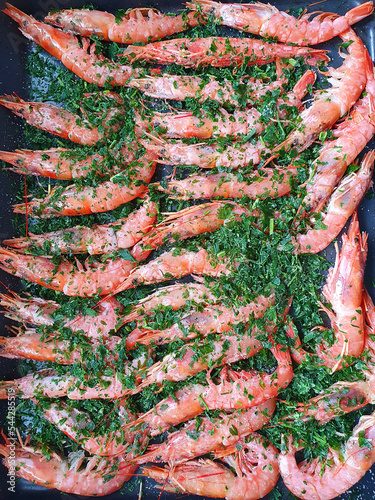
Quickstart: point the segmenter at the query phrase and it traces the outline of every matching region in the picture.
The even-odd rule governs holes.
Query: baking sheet
[[[26,100],[28,96],[27,77],[25,70],[27,56],[32,44],[18,31],[16,23],[1,12],[0,17],[0,95],[14,92]],[[12,224],[13,214],[10,206],[15,202],[14,193],[19,190],[23,180],[18,174],[0,171],[0,241],[15,236]],[[27,500],[53,500],[63,498],[76,498],[76,495],[62,494],[56,490],[50,490],[23,480],[16,480],[16,493],[8,492],[6,468],[0,464],[0,499],[5,500],[23,498]],[[371,284],[375,281],[375,200],[367,196],[359,208],[359,217],[361,229],[369,233],[369,250],[366,268],[365,283],[374,299],[375,291]],[[22,121],[6,109],[0,108],[0,149],[10,151],[25,144]],[[180,0],[97,0],[92,2],[97,9],[115,12],[119,9],[153,6],[165,12],[175,11],[183,6]],[[15,6],[40,20],[52,9],[79,8],[88,3],[83,0],[12,0]],[[339,498],[345,499],[372,500],[375,496],[374,489],[374,468],[348,492]],[[375,60],[375,17],[371,17],[355,25],[355,30],[365,43],[373,60]],[[308,11],[317,10],[333,11],[342,14],[363,2],[352,0],[315,2]],[[18,377],[17,361],[0,358],[0,380],[7,380]],[[156,500],[161,492],[155,488],[155,482],[144,478],[142,499]],[[0,270],[0,280],[12,290],[19,291],[21,286],[19,278],[15,278]],[[115,500],[120,499],[137,499],[139,494],[138,484],[133,491],[117,492],[104,498]],[[289,7],[307,7],[306,3],[302,0],[293,1],[271,0],[281,10],[285,10]],[[0,429],[5,419],[8,401],[0,401]],[[283,487],[282,500],[290,499],[292,495]],[[1,332],[9,321],[0,315]],[[166,499],[182,497],[166,493],[161,496]],[[329,42],[320,46],[328,49],[333,48],[335,43]],[[333,259],[334,253],[331,245],[327,252],[328,258]],[[340,59],[336,55],[333,65],[340,65]],[[184,496],[190,500],[203,497]],[[0,0],[0,9],[4,8],[5,2]],[[372,141],[365,151],[371,146],[375,148],[375,141]],[[0,292],[6,291],[0,283]],[[336,49],[332,55],[338,54]]]

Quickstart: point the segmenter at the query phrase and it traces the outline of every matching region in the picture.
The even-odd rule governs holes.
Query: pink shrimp
[[[17,253],[3,248],[0,251],[0,268],[5,271],[30,281],[52,289],[61,291],[67,295],[74,296],[90,297],[97,294],[104,295],[114,292],[124,282],[124,278],[127,277],[134,266],[134,262],[120,258],[114,260],[108,259],[103,262],[97,261],[90,264],[87,260],[83,266],[78,260],[75,267],[69,260],[63,259],[59,265],[54,264],[50,258]]]
[[[367,252],[367,235],[360,233],[358,220],[356,212],[353,216],[347,235],[342,236],[343,243],[341,253],[336,246],[336,259],[335,266],[330,269],[326,284],[323,289],[324,298],[332,305],[332,310],[322,307],[329,317],[335,333],[336,342],[330,347],[324,342],[317,347],[316,353],[325,365],[334,371],[344,366],[344,356],[350,356],[359,357],[364,349],[365,335],[364,312],[362,308],[362,292],[364,284],[364,275]],[[305,359],[307,355],[298,344],[293,357],[298,363]],[[322,326],[318,328],[325,330]]]
[[[275,298],[273,294],[268,297],[260,295],[248,304],[234,308],[227,307],[221,304],[217,304],[212,306],[206,306],[203,310],[191,311],[184,315],[175,323],[170,327],[164,330],[155,330],[149,329],[147,324],[139,327],[130,334],[125,343],[130,350],[136,343],[148,345],[151,343],[162,344],[169,342],[178,338],[185,340],[199,336],[197,335],[206,336],[210,333],[221,333],[229,331],[233,325],[243,322],[248,322],[250,318],[261,318],[269,307],[274,304]]]
[[[289,167],[285,168],[279,168],[263,167],[251,174],[240,177],[245,180],[239,180],[236,173],[225,173],[202,175],[192,175],[182,180],[172,180],[167,182],[167,187],[162,186],[160,183],[154,183],[158,190],[169,193],[171,198],[184,200],[193,199],[213,199],[218,198],[227,199],[240,198],[247,195],[250,199],[263,198],[274,198],[286,195],[291,191],[291,183],[297,173],[297,169],[293,164]]]
[[[144,159],[140,160],[138,166],[129,170],[126,174],[120,172],[112,177],[111,179],[103,182],[94,187],[90,186],[80,187],[73,185],[65,187],[56,186],[47,197],[42,200],[36,199],[24,204],[18,204],[14,205],[14,212],[31,215],[35,217],[48,218],[53,216],[80,215],[104,212],[115,208],[136,198],[144,193],[155,171],[156,165],[155,156],[148,154]]]
[[[230,275],[235,267],[239,266],[236,262],[232,265],[230,259],[221,257],[212,257],[204,248],[199,248],[196,252],[184,250],[173,250],[163,253],[157,258],[145,264],[134,269],[118,288],[115,291],[115,293],[143,284],[148,284],[157,283],[173,279],[178,279],[184,276],[191,274],[207,275],[211,276]]]
[[[353,30],[350,29],[340,35],[344,43],[348,43],[348,53],[345,57],[344,63],[339,68],[330,68],[327,75],[331,84],[330,88],[317,91],[314,95],[315,100],[311,106],[300,114],[300,121],[296,129],[286,139],[274,149],[275,153],[284,148],[286,149],[295,148],[300,151],[309,147],[321,132],[332,127],[340,117],[344,116],[356,102],[365,86],[369,72],[373,71],[373,63],[363,43]]]
[[[197,67],[201,65],[205,66],[224,67],[234,64],[241,65],[246,59],[248,65],[257,65],[270,63],[279,58],[305,57],[307,63],[313,65],[320,61],[329,61],[324,50],[296,47],[289,45],[270,43],[255,39],[247,38],[213,37],[205,38],[183,38],[151,43],[144,46],[130,46],[125,49],[122,54],[130,63],[139,60],[161,64],[177,64],[187,67]]]
[[[132,76],[136,76],[139,72],[131,67],[118,64],[101,56],[95,55],[95,44],[90,45],[89,39],[82,38],[82,49],[78,39],[74,36],[68,33],[41,22],[37,22],[32,16],[27,15],[18,9],[6,2],[6,7],[3,11],[20,25],[20,30],[26,37],[39,45],[53,56],[60,60],[65,66],[79,77],[90,83],[94,83],[99,86],[103,86],[108,83],[114,86],[120,85],[124,85]]]
[[[202,304],[213,303],[218,300],[216,296],[212,294],[211,290],[204,285],[199,283],[180,283],[159,288],[157,291],[141,300],[133,306],[131,312],[121,318],[123,324],[137,319],[141,316],[153,314],[153,309],[163,307],[171,307],[174,311],[187,304],[193,305]]]
[[[168,36],[181,32],[202,22],[201,16],[195,12],[187,13],[186,17],[181,14],[175,16],[165,15],[153,8],[135,8],[127,11],[120,19],[116,16],[107,12],[85,9],[75,9],[63,10],[55,13],[51,13],[45,17],[45,22],[59,27],[71,33],[87,37],[97,35],[106,40],[118,43],[131,44],[137,42],[147,43]]]
[[[119,152],[114,155],[119,164],[109,168],[105,163],[105,156],[96,153],[91,155],[87,155],[85,159],[79,160],[75,159],[74,151],[63,148],[54,148],[49,150],[36,151],[26,150],[16,150],[13,152],[0,151],[0,159],[14,166],[9,169],[15,172],[24,175],[28,174],[63,180],[69,180],[87,177],[88,174],[94,170],[98,175],[103,175],[111,173],[117,173],[121,171],[124,164],[128,164],[134,161],[135,157],[133,151],[129,148],[124,148]]]
[[[242,111],[236,109],[233,114],[229,114],[225,109],[221,109],[219,114],[213,119],[208,116],[195,117],[192,112],[184,111],[177,113],[160,113],[154,112],[151,117],[142,117],[136,113],[136,126],[140,135],[145,130],[152,133],[155,128],[162,129],[162,134],[168,138],[186,138],[197,137],[201,139],[206,139],[214,137],[221,137],[229,135],[235,138],[242,134],[245,135],[255,132],[259,135],[264,129],[264,125],[261,121],[261,115],[259,111],[254,108],[248,110]],[[301,101],[307,92],[308,86],[313,84],[315,80],[315,74],[312,70],[308,70],[300,79],[294,87],[292,91],[283,96],[278,99],[277,106],[279,114],[279,118],[285,118],[288,113],[288,107],[292,106],[301,107]]]
[[[271,419],[275,406],[275,400],[272,399],[261,405],[252,408],[240,410],[224,415],[217,419],[205,417],[200,418],[198,423],[194,420],[186,423],[182,429],[171,434],[163,443],[149,446],[149,451],[140,457],[135,459],[138,464],[142,464],[148,462],[167,462],[173,466],[177,464],[207,453],[227,447],[237,443],[239,439],[248,435],[264,426]]]
[[[296,238],[291,238],[295,246],[294,253],[317,253],[325,249],[340,232],[349,218],[357,209],[364,196],[371,185],[375,158],[375,151],[370,151],[364,158],[362,162],[361,167],[357,172],[353,172],[342,179],[332,194],[327,207],[324,211],[321,222],[324,228],[315,229],[315,228],[310,229],[304,234],[298,234]]]
[[[321,462],[319,457],[309,463],[305,461],[297,465],[295,454],[297,449],[289,439],[286,451],[282,451],[279,457],[280,472],[285,485],[291,492],[299,498],[309,500],[330,500],[339,496],[360,480],[375,462],[375,415],[362,416],[342,451],[330,449],[327,458],[329,466]]]
[[[83,453],[73,453],[67,461],[55,453],[48,457],[43,450],[30,447],[22,444],[15,446],[15,444],[8,441],[7,445],[0,445],[0,454],[4,456],[3,463],[9,469],[18,477],[51,489],[55,488],[63,492],[88,496],[104,496],[120,489],[123,484],[130,480],[136,469],[135,465],[130,462],[128,464],[122,457],[109,461],[103,458],[89,457],[84,467],[85,457]]]
[[[143,474],[163,484],[162,489],[167,492],[192,494],[217,498],[225,498],[229,500],[257,500],[262,498],[274,488],[279,477],[278,456],[278,450],[261,436],[253,433],[246,438],[238,440],[236,445],[228,446],[224,452],[214,452],[215,458],[219,458],[228,464],[231,470],[216,462],[206,459],[194,460],[175,467],[163,469],[158,467],[143,467]]]
[[[9,294],[0,294],[0,304],[5,310],[4,316],[18,322],[24,322],[35,325],[42,326],[52,326],[54,322],[53,315],[57,313],[61,306],[57,302],[30,296],[24,297],[19,296],[11,290]]]
[[[26,102],[17,97],[9,95],[0,96],[0,105],[4,106],[9,109],[18,116],[22,117],[31,125],[48,132],[76,143],[86,145],[93,145],[103,139],[104,135],[98,129],[98,127],[93,127],[89,122],[77,115],[57,106],[40,102]],[[19,164],[25,156],[31,160],[29,152],[21,152],[17,151],[16,153],[6,153],[2,152],[2,158],[6,161],[11,160]],[[106,120],[103,122],[104,126],[104,130],[115,127],[110,120],[121,112],[119,109],[114,108],[108,112]],[[58,155],[63,150],[59,149],[50,151],[52,155]]]
[[[370,1],[355,7],[342,16],[330,12],[318,14],[311,22],[309,19],[313,13],[307,13],[297,19],[293,16],[279,10],[274,6],[257,2],[253,4],[223,3],[208,0],[193,0],[186,4],[190,9],[197,10],[200,14],[213,15],[221,24],[265,37],[272,37],[283,43],[294,43],[300,46],[315,45],[329,40],[345,31],[353,24],[370,15],[373,11],[373,2]]]
[[[133,212],[127,217],[108,224],[89,227],[79,226],[39,235],[32,234],[26,238],[16,238],[2,241],[6,245],[24,251],[30,248],[35,248],[45,249],[47,245],[49,253],[89,253],[90,255],[107,254],[123,249],[130,248],[140,240],[149,230],[156,219],[156,204],[147,198],[145,202],[138,210]]]
[[[186,239],[203,233],[215,231],[224,224],[232,220],[241,219],[241,216],[250,216],[249,210],[242,206],[232,203],[219,202],[207,203],[190,207],[174,213],[169,214],[166,218],[139,241],[134,247],[131,252],[132,256],[138,261],[143,260],[148,257],[152,250],[158,248],[166,242],[174,242],[176,237],[180,240]]]

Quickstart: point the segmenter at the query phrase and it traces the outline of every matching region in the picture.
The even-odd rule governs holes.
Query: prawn
[[[314,65],[319,61],[328,61],[325,51],[282,44],[268,43],[257,39],[245,38],[215,37],[205,38],[183,38],[151,43],[144,46],[129,46],[120,54],[131,63],[138,60],[162,64],[176,64],[196,68],[200,65],[218,67],[225,67],[232,64],[241,65],[246,59],[247,65],[254,65],[267,64],[273,62],[277,59],[285,58],[304,57],[308,64]]]
[[[292,241],[295,246],[294,253],[317,253],[325,249],[340,232],[349,218],[357,209],[364,196],[371,185],[375,158],[375,151],[370,151],[364,158],[360,168],[357,172],[353,172],[342,179],[332,194],[329,202],[323,214],[321,222],[322,228],[311,228],[305,234],[299,233]]]
[[[163,282],[172,279],[177,279],[190,274],[195,274],[213,276],[227,276],[231,274],[234,268],[239,267],[237,262],[231,263],[231,259],[224,257],[212,257],[204,248],[200,248],[195,251],[190,251],[183,249],[173,249],[169,252],[165,252],[155,259],[147,263],[132,270],[129,275],[115,291],[115,293],[143,284],[149,284]]]
[[[355,212],[347,233],[342,236],[343,245],[340,253],[336,243],[336,259],[335,266],[329,270],[327,281],[323,289],[323,294],[328,303],[332,305],[332,311],[321,305],[322,309],[326,312],[330,319],[333,330],[334,329],[336,342],[330,347],[323,342],[317,349],[316,353],[325,365],[334,371],[342,367],[344,356],[350,356],[359,357],[364,349],[365,335],[364,312],[362,308],[362,291],[364,284],[364,275],[367,253],[367,234],[360,234],[358,219]],[[300,362],[307,356],[298,345],[294,357],[296,361]]]
[[[225,451],[215,451],[214,455],[229,465],[230,469],[218,463],[208,459],[192,460],[178,466],[164,469],[157,467],[143,467],[143,474],[163,484],[163,491],[183,493],[219,498],[225,498],[229,500],[257,500],[263,497],[275,487],[279,476],[278,455],[278,450],[262,436],[253,433],[246,438],[239,439],[235,445],[228,446]]]
[[[91,255],[106,254],[110,254],[121,249],[130,248],[140,240],[150,229],[156,218],[156,204],[149,199],[146,199],[144,204],[137,210],[133,212],[127,217],[108,224],[89,227],[79,226],[38,235],[31,234],[28,238],[15,238],[8,240],[4,240],[2,244],[24,251],[33,248],[37,248],[44,249],[48,246],[48,252],[53,253],[67,253],[71,254],[84,253],[88,253]]]
[[[140,160],[137,167],[129,169],[126,174],[121,172],[113,176],[108,180],[100,183],[96,186],[88,186],[80,187],[76,185],[70,185],[66,187],[57,186],[53,188],[49,195],[42,199],[35,199],[27,203],[17,204],[13,206],[14,212],[30,215],[36,217],[45,218],[70,215],[70,216],[104,212],[111,210],[140,196],[146,191],[147,185],[151,180],[156,168],[155,156],[146,155],[144,159]]]
[[[199,422],[194,420],[187,422],[181,430],[173,432],[163,443],[149,446],[148,451],[143,455],[135,459],[138,464],[143,464],[149,462],[167,462],[172,466],[186,461],[213,451],[220,450],[235,444],[242,438],[263,427],[271,419],[275,406],[275,398],[261,405],[251,408],[238,410],[224,415],[217,419],[206,417],[199,418]]]
[[[375,414],[367,416],[362,416],[342,451],[330,449],[327,458],[330,466],[325,466],[319,457],[309,463],[305,461],[297,465],[295,454],[297,449],[289,438],[286,451],[281,452],[279,458],[280,472],[285,485],[291,492],[299,498],[309,500],[329,500],[335,498],[343,493],[360,480],[375,462]]]
[[[219,202],[207,203],[190,207],[168,215],[165,219],[141,239],[132,249],[131,254],[138,262],[145,259],[152,251],[167,242],[174,242],[176,238],[183,240],[203,233],[215,231],[224,224],[250,214],[249,210],[239,205],[232,203]]]
[[[53,315],[57,314],[61,306],[57,302],[50,300],[46,300],[39,297],[31,297],[33,296],[21,297],[11,290],[10,294],[0,294],[0,304],[5,310],[4,316],[14,321],[23,322],[39,326],[52,326],[54,322],[54,318]],[[69,320],[65,318],[67,322]]]
[[[67,460],[54,453],[46,455],[44,450],[27,446],[21,443],[15,447],[15,443],[8,440],[6,445],[0,445],[0,454],[4,456],[3,462],[6,467],[12,471],[16,476],[48,488],[55,488],[63,492],[88,496],[104,496],[120,489],[123,484],[131,479],[137,467],[121,457],[111,460],[95,457],[89,457],[85,466],[86,457],[83,452],[71,453]]]
[[[223,137],[229,135],[236,138],[242,134],[247,135],[251,133],[261,134],[264,129],[264,125],[261,120],[261,114],[257,109],[253,108],[244,111],[236,110],[230,115],[223,107],[213,119],[202,112],[203,116],[197,117],[191,112],[185,111],[174,113],[162,113],[154,112],[152,116],[143,118],[138,114],[136,114],[136,128],[139,134],[146,130],[150,132],[157,128],[158,130],[162,129],[162,134],[167,138],[186,138],[197,137],[201,139],[206,139],[214,137]],[[301,100],[306,95],[308,86],[313,84],[315,80],[315,73],[311,70],[307,70],[299,80],[292,90],[284,96],[279,98],[276,105],[278,110],[279,118],[284,118],[288,113],[289,108],[293,106],[300,108],[302,104]]]
[[[321,132],[332,127],[340,117],[344,116],[357,101],[366,84],[367,76],[373,69],[373,63],[363,43],[351,28],[350,29],[340,35],[344,43],[348,43],[348,55],[344,56],[344,62],[339,68],[330,68],[326,74],[332,87],[315,92],[314,101],[310,107],[302,111],[297,128],[280,144],[273,151],[278,152],[283,148],[287,150],[294,148],[301,151],[309,147]]]
[[[72,296],[90,297],[97,294],[102,295],[106,295],[114,291],[123,284],[125,276],[126,278],[135,265],[133,261],[127,260],[120,257],[114,260],[108,258],[102,262],[96,261],[91,263],[87,260],[83,266],[78,260],[75,267],[68,259],[62,259],[60,264],[56,265],[49,257],[35,256],[13,252],[3,248],[0,248],[0,269],[32,282],[37,283],[45,287],[60,291],[67,295]]]
[[[202,15],[213,15],[221,24],[265,37],[276,38],[279,42],[296,44],[300,46],[315,45],[329,40],[345,31],[353,24],[370,15],[373,11],[373,2],[371,1],[359,5],[350,10],[343,16],[327,12],[319,14],[310,21],[309,19],[313,13],[307,13],[297,19],[293,16],[279,10],[274,6],[257,2],[253,4],[222,3],[209,0],[193,0],[186,4],[191,10],[196,10]]]
[[[248,304],[233,309],[220,304],[210,306],[206,306],[203,310],[191,311],[186,314],[170,327],[164,330],[155,330],[149,329],[147,323],[143,327],[139,327],[129,334],[126,341],[128,349],[133,348],[137,343],[148,345],[152,343],[163,344],[175,340],[179,338],[184,340],[194,338],[199,335],[206,336],[210,333],[222,333],[230,330],[232,326],[242,322],[248,322],[250,318],[261,318],[269,307],[274,303],[275,299],[274,295],[267,297],[260,295]]]
[[[103,57],[95,55],[95,44],[90,45],[90,41],[86,38],[82,38],[82,48],[77,38],[69,33],[58,29],[44,23],[36,21],[33,17],[24,13],[10,4],[6,2],[6,8],[2,11],[9,16],[20,25],[20,30],[23,35],[37,44],[62,62],[62,64],[79,77],[89,83],[93,83],[99,86],[103,86],[107,83],[113,86],[120,86],[125,84],[131,77],[139,75],[139,70],[131,68],[131,66],[121,65]]]
[[[200,15],[195,12],[189,12],[186,16],[181,14],[175,16],[165,15],[153,8],[135,8],[127,11],[120,19],[116,16],[107,12],[85,9],[70,9],[48,14],[45,18],[45,22],[59,27],[71,33],[87,37],[94,35],[98,35],[104,40],[127,44],[138,42],[146,43],[184,31],[189,28],[196,26],[202,21]]]

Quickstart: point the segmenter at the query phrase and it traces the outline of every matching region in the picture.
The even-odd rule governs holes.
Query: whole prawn
[[[223,3],[207,0],[193,0],[186,4],[190,9],[195,10],[204,15],[214,15],[220,24],[242,30],[249,33],[253,33],[261,36],[274,38],[283,43],[294,43],[300,46],[315,45],[331,39],[345,31],[353,24],[365,18],[373,12],[373,1],[367,2],[357,6],[350,10],[343,16],[327,12],[319,14],[310,21],[309,19],[313,13],[307,13],[297,19],[291,15],[278,10],[275,6],[258,2],[253,4]]]
[[[130,44],[137,42],[147,43],[185,30],[191,27],[197,26],[202,20],[200,15],[195,12],[190,12],[185,16],[181,14],[175,16],[165,15],[153,8],[135,8],[127,11],[120,19],[116,16],[107,12],[99,11],[88,9],[70,9],[48,14],[45,18],[45,22],[59,27],[71,33],[87,37],[94,35],[98,35],[105,40],[121,43]]]

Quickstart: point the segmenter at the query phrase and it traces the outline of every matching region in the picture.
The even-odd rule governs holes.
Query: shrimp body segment
[[[144,46],[131,46],[126,48],[122,54],[131,62],[138,60],[163,64],[177,64],[187,67],[198,67],[199,65],[219,67],[224,67],[234,64],[241,65],[247,56],[249,58],[248,65],[261,64],[267,64],[281,58],[305,57],[308,64],[314,64],[318,61],[327,61],[328,59],[323,50],[312,49],[281,44],[269,43],[260,40],[247,38],[206,37],[208,38],[183,38],[151,43]]]
[[[83,468],[81,467],[84,461],[84,453],[79,453],[69,462],[54,453],[51,457],[47,457],[41,450],[21,445],[14,448],[14,445],[0,445],[0,454],[4,456],[3,463],[8,468],[15,471],[15,475],[42,486],[49,488],[55,488],[63,492],[88,496],[103,496],[118,490],[126,481],[130,480],[136,469],[134,465],[128,464],[122,459],[115,459],[110,462],[96,457],[91,457]]]
[[[59,265],[55,265],[50,258],[38,256],[25,255],[4,249],[0,249],[0,257],[1,269],[9,273],[49,288],[60,291],[67,295],[72,296],[90,297],[97,294],[104,295],[111,293],[119,286],[123,283],[125,277],[127,277],[134,266],[134,262],[120,258],[113,260],[109,259],[103,262],[94,262],[91,264],[87,261],[84,266],[77,261],[77,268],[65,258]]]
[[[307,13],[297,19],[285,12],[280,11],[274,6],[257,2],[253,4],[223,3],[208,0],[194,0],[186,4],[189,8],[198,10],[202,14],[212,14],[219,20],[221,24],[265,37],[275,38],[279,41],[285,43],[294,43],[300,46],[315,45],[331,39],[345,31],[353,24],[365,18],[373,12],[373,1],[367,2],[351,9],[343,16],[331,13],[322,13],[310,20],[311,13]]]
[[[254,433],[246,438],[239,439],[236,446],[228,446],[224,453],[216,452],[215,457],[219,458],[230,466],[231,470],[216,462],[207,459],[193,460],[178,466],[170,468],[146,467],[142,469],[145,476],[150,477],[163,484],[164,491],[176,493],[184,493],[215,498],[225,498],[229,500],[257,500],[262,498],[274,488],[279,477],[278,456],[277,449],[269,443],[265,444],[265,438]]]
[[[137,42],[147,43],[151,41],[155,41],[169,35],[184,31],[190,27],[197,26],[199,16],[194,12],[188,13],[186,19],[181,15],[172,16],[164,15],[155,9],[149,8],[138,8],[128,11],[119,21],[116,16],[107,12],[84,9],[75,9],[63,10],[55,13],[51,13],[45,17],[45,22],[59,27],[71,33],[87,37],[94,35],[98,35],[105,40],[118,43],[131,44]]]
[[[6,2],[6,7],[3,11],[20,25],[20,31],[29,39],[33,41],[62,62],[65,66],[79,77],[90,83],[94,83],[99,86],[104,86],[107,82],[113,86],[124,85],[131,77],[136,75],[137,71],[130,66],[120,65],[110,60],[100,56],[95,55],[95,45],[90,46],[89,39],[83,39],[83,46],[81,47],[78,39],[74,36],[68,33],[41,22],[37,22],[32,16],[27,15]]]
[[[310,463],[305,461],[297,465],[295,454],[298,449],[289,441],[286,452],[280,452],[279,461],[280,473],[287,488],[299,498],[309,500],[330,500],[342,494],[359,481],[375,462],[375,417],[373,413],[372,415],[361,417],[351,436],[341,452],[331,449],[328,454],[329,466],[321,463],[319,457]]]
[[[6,245],[24,251],[27,249],[36,247],[42,249],[47,245],[50,253],[88,253],[91,255],[106,254],[110,254],[120,249],[130,248],[141,239],[144,235],[150,229],[156,218],[156,205],[150,200],[139,209],[131,214],[127,217],[108,224],[90,227],[78,226],[49,233],[38,235],[32,235],[27,238],[17,238],[2,241]]]
[[[72,216],[103,212],[115,209],[119,206],[132,200],[144,193],[154,173],[156,167],[156,163],[153,158],[150,162],[144,158],[136,169],[132,169],[131,176],[128,182],[124,182],[122,173],[114,175],[110,180],[102,182],[97,186],[84,186],[83,188],[72,185],[63,188],[57,185],[44,200],[35,199],[25,204],[18,204],[14,205],[14,212],[31,215],[35,217],[48,218],[54,216],[63,216],[68,215]]]

